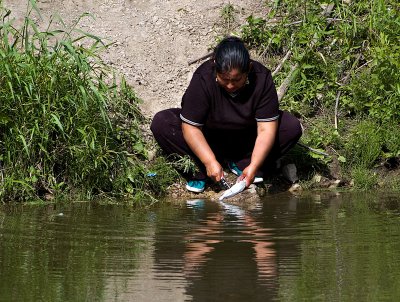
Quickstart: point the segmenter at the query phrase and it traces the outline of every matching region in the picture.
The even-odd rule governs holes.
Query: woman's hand
[[[186,142],[195,155],[199,158],[206,168],[207,174],[213,181],[218,182],[223,176],[223,171],[222,167],[217,160],[213,152],[205,138],[201,128],[186,123],[182,123],[182,129],[184,138]]]
[[[249,187],[253,182],[257,172],[257,168],[256,170],[255,167],[251,165],[250,165],[244,169],[242,174],[240,175],[238,179],[239,181],[245,179],[246,181],[246,187]]]
[[[211,162],[206,164],[205,165],[207,172],[207,176],[211,178],[214,182],[219,182],[224,175],[223,169],[221,165],[220,165],[218,161],[215,160]]]
[[[253,182],[257,172],[261,168],[263,163],[265,159],[268,155],[273,146],[275,139],[278,127],[278,121],[264,122],[257,122],[257,136],[254,148],[252,153],[251,162],[249,166],[245,168],[239,180],[246,179],[246,187],[250,186]]]

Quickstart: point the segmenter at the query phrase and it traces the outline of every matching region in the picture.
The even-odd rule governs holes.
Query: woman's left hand
[[[257,172],[262,166],[265,159],[271,150],[275,140],[276,134],[278,127],[278,120],[268,122],[257,122],[257,137],[251,158],[251,164],[244,169],[242,174],[239,178],[239,180],[246,179],[246,187],[250,186],[253,182]]]
[[[249,187],[253,182],[256,175],[257,170],[251,165],[250,165],[244,169],[242,174],[240,175],[238,179],[239,181],[245,179],[246,181],[246,187]]]

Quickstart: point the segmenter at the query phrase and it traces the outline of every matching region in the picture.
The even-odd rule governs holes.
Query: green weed
[[[16,28],[10,20],[10,12],[3,8],[0,12],[0,102],[0,152],[1,173],[0,200],[25,200],[35,198],[41,198],[47,194],[55,196],[72,193],[89,198],[103,194],[116,197],[129,197],[135,199],[154,196],[164,191],[158,186],[154,185],[154,181],[146,176],[149,172],[145,164],[147,149],[140,126],[146,122],[138,107],[140,101],[123,77],[119,78],[100,59],[99,52],[107,47],[100,38],[92,34],[84,32],[76,27],[40,30],[31,19],[31,14],[37,10],[35,1],[30,0],[29,12],[21,28]]]
[[[358,123],[351,129],[344,148],[347,160],[346,164],[352,167],[369,168],[373,168],[381,154],[382,150],[382,137],[380,127],[374,122],[369,120],[365,120]]]
[[[368,190],[376,188],[378,181],[378,176],[372,171],[363,167],[358,166],[351,169],[351,176],[353,180],[354,184],[354,188],[361,190]]]
[[[319,148],[323,150],[327,149],[329,147],[336,149],[343,149],[343,143],[339,134],[339,131],[332,127],[327,127],[327,125],[333,125],[332,117],[330,117],[321,113],[321,114],[312,119],[305,119],[306,123],[305,122],[306,126],[302,140],[305,144],[314,148]]]
[[[224,6],[223,7],[220,14],[221,14],[221,19],[222,17],[225,27],[227,35],[228,34],[231,32],[235,18],[235,9],[233,5],[229,3]]]
[[[400,155],[400,125],[395,123],[384,123],[381,128],[382,136],[384,143],[383,147],[385,158],[399,157]]]

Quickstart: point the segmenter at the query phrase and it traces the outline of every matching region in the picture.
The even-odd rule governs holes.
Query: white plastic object
[[[224,199],[232,197],[236,195],[244,190],[246,186],[246,180],[244,179],[238,182],[229,189],[224,192],[219,198],[220,201]]]

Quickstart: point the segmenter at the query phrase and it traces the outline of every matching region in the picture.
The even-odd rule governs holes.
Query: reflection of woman
[[[194,192],[202,192],[205,188],[207,176],[214,181],[219,181],[223,176],[223,169],[222,164],[226,161],[230,169],[242,179],[246,178],[247,187],[254,181],[262,181],[263,174],[271,168],[274,162],[292,147],[298,140],[302,133],[299,121],[293,116],[286,112],[279,111],[276,90],[269,70],[259,63],[250,59],[248,51],[242,41],[235,37],[228,37],[221,41],[214,51],[213,59],[202,64],[195,72],[188,88],[183,96],[181,109],[168,109],[157,113],[152,121],[151,129],[157,141],[163,150],[170,154],[190,155],[197,163],[200,172],[188,180],[187,189]]]
[[[271,236],[270,230],[262,227],[249,215],[240,209],[226,209],[225,213],[208,211],[202,216],[201,223],[193,227],[185,236],[186,248],[184,255],[184,272],[186,279],[192,281],[187,285],[186,294],[193,296],[193,301],[220,301],[230,297],[237,301],[267,301],[276,297],[275,281],[277,276],[276,265],[276,252],[272,242],[268,240]]]

